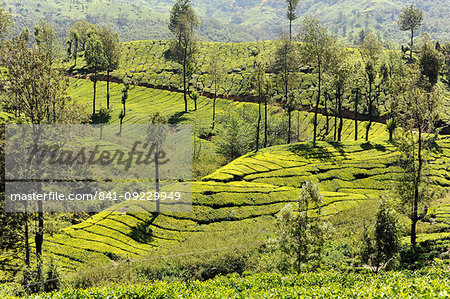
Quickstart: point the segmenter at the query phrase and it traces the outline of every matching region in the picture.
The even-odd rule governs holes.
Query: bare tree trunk
[[[107,70],[107,109],[111,108],[110,107],[110,72],[111,71]]]
[[[316,104],[315,109],[314,120],[314,124],[313,143],[315,146],[316,142],[317,131],[318,119],[318,107],[320,103],[321,87],[321,65],[319,62],[318,69],[319,69],[318,76],[318,92]]]
[[[419,189],[419,185],[421,180],[422,163],[422,127],[420,124],[418,127],[419,140],[418,141],[418,167],[416,176],[414,182],[414,196],[413,209],[411,217],[412,224],[411,225],[411,243],[412,247],[416,247],[416,225],[419,219],[418,214]]]
[[[97,81],[96,79],[93,83],[94,87],[93,102],[93,114],[95,114],[95,110],[96,98],[96,89]]]
[[[358,139],[358,113],[357,115],[358,108],[359,90],[360,89],[356,89],[356,93],[355,102],[354,111],[355,129],[355,141],[359,140]]]
[[[268,147],[267,146],[268,140],[268,107],[268,102],[267,97],[265,97],[265,101],[264,105],[265,115],[264,132],[264,148]]]
[[[24,231],[25,250],[25,264],[29,269],[30,265],[30,254],[29,235],[28,214],[27,210],[25,207],[24,220],[24,226],[25,233]]]
[[[326,120],[326,125],[325,136],[327,136],[329,131],[329,115],[327,105],[328,101],[328,94],[325,90],[324,95],[324,105]]]
[[[291,112],[292,111],[288,110],[288,134],[287,143],[290,144],[291,142],[291,124],[292,120],[291,116]]]
[[[342,97],[342,93],[340,89],[339,92],[338,102],[339,116],[339,121],[338,138],[339,143],[341,140],[342,131],[343,127],[343,120]]]
[[[155,163],[155,190],[159,197],[160,188],[159,175],[159,150],[158,148],[155,152],[155,159],[154,157]],[[158,200],[156,202],[156,213],[160,214],[160,201],[158,196]]]
[[[411,34],[410,49],[410,60],[412,60],[413,44],[413,38],[414,32],[412,28],[411,30]]]
[[[260,149],[259,148],[260,131],[261,117],[261,102],[259,97],[258,112],[258,118],[256,132],[256,150]]]
[[[369,137],[369,133],[372,122],[372,105],[373,107],[372,98],[372,83],[369,83],[369,89],[368,102],[368,106],[369,122],[366,129],[366,135],[365,140],[368,141]]]
[[[187,81],[186,74],[186,59],[185,57],[183,64],[183,88],[184,98],[185,110],[186,114],[188,111],[187,96],[187,92],[186,79]]]
[[[216,102],[217,94],[216,90],[214,94],[213,105],[213,109],[212,124],[212,129],[213,131],[215,126],[215,122],[216,106]]]

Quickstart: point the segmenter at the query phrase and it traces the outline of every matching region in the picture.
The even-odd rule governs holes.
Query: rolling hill
[[[348,211],[364,209],[367,214],[370,201],[379,200],[379,196],[391,190],[399,177],[401,169],[393,163],[396,153],[391,144],[380,142],[345,142],[340,145],[320,141],[317,148],[312,148],[309,143],[301,143],[264,149],[256,153],[250,153],[236,160],[193,185],[193,207],[191,213],[163,213],[159,216],[149,213],[142,206],[142,213],[124,213],[117,210],[133,203],[123,202],[111,210],[99,213],[79,224],[71,226],[52,236],[47,236],[44,244],[45,256],[52,259],[63,271],[72,271],[90,265],[105,265],[128,258],[138,262],[140,258],[157,258],[177,251],[177,247],[183,248],[183,243],[195,239],[210,239],[204,246],[204,250],[216,248],[214,240],[229,237],[231,232],[248,236],[242,245],[252,240],[251,246],[266,239],[272,233],[276,214],[288,203],[293,203],[298,199],[301,183],[308,179],[318,181],[324,197],[321,216],[332,221],[334,226],[357,234],[364,221],[363,216],[356,218],[344,217]],[[438,242],[437,250],[445,250],[450,240],[450,227],[447,201],[433,208],[432,224],[422,222],[419,226],[419,242],[429,240]],[[446,138],[439,141],[442,153],[431,156],[429,177],[435,185],[447,190],[450,183],[449,170],[450,140]]]
[[[33,0],[4,0],[6,7],[13,13],[17,26],[16,31],[20,32],[23,27],[33,28],[41,17],[56,25],[61,34],[65,34],[75,21],[83,19],[92,22],[111,26],[120,33],[122,40],[127,41],[141,39],[167,39],[170,35],[166,24],[171,7],[175,1],[169,0],[92,0],[88,1],[56,0],[41,1]],[[362,1],[344,0],[308,0],[300,1],[297,12],[299,16],[313,15],[323,21],[331,32],[349,41],[357,40],[361,29],[371,28],[387,39],[393,39],[407,43],[407,33],[400,32],[395,24],[400,8],[407,4],[414,4],[425,11],[425,24],[420,32],[429,32],[434,39],[448,41],[449,22],[442,22],[450,16],[447,0],[423,0],[419,1],[393,0],[366,0]],[[203,20],[199,31],[202,41],[236,42],[272,39],[277,35],[280,29],[287,27],[285,2],[277,0],[237,0],[219,1],[193,0],[193,6]]]
[[[373,218],[379,197],[393,190],[402,170],[395,164],[397,153],[394,144],[386,142],[387,136],[384,125],[376,124],[372,129],[370,142],[352,141],[353,132],[351,122],[345,129],[346,141],[339,143],[320,141],[315,148],[308,142],[277,146],[246,154],[198,181],[193,183],[193,207],[190,213],[165,212],[157,216],[146,211],[145,206],[127,202],[92,216],[84,222],[67,227],[56,233],[46,236],[44,247],[46,259],[50,259],[64,272],[68,273],[89,267],[108,267],[123,263],[127,258],[137,265],[144,260],[151,260],[173,255],[187,254],[192,243],[201,243],[204,250],[216,250],[218,244],[231,243],[254,248],[273,235],[276,214],[288,203],[296,203],[302,183],[309,179],[318,182],[324,197],[321,216],[330,221],[337,229],[351,235],[357,235],[364,221]],[[129,107],[132,117],[125,120],[129,123],[143,123],[149,112],[170,103],[172,110],[165,110],[168,116],[183,108],[182,95],[174,92],[155,90],[136,86],[131,90]],[[450,239],[449,197],[433,204],[428,221],[419,223],[419,242],[424,241],[432,242],[435,252],[445,252]],[[428,157],[429,172],[428,177],[431,183],[445,192],[450,187],[450,138],[442,136],[438,142],[439,150]],[[88,104],[90,99],[91,82],[79,79],[71,82],[70,95]],[[210,111],[211,99],[201,98],[199,112],[190,111],[182,122],[191,123],[195,112],[207,118]],[[243,103],[220,100],[219,109],[238,109],[243,105],[255,105],[251,103]],[[120,84],[112,84],[112,106],[117,107],[120,102]],[[123,209],[129,204],[143,212],[124,213]],[[99,98],[104,97],[104,82],[99,87]],[[305,119],[311,118],[311,114],[301,112]],[[304,128],[310,127],[307,121],[300,125]],[[117,108],[112,121],[117,122]]]

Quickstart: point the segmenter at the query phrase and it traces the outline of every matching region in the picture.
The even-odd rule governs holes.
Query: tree
[[[124,87],[122,90],[122,97],[121,101],[123,106],[123,110],[121,111],[119,116],[120,122],[120,130],[118,134],[121,135],[122,131],[123,118],[124,119],[126,115],[126,102],[128,98],[128,92],[130,88],[130,84],[129,81],[124,78]]]
[[[296,93],[294,92],[289,92],[285,106],[286,113],[288,114],[288,132],[287,143],[290,144],[291,142],[291,138],[292,132],[291,128],[292,120],[292,112],[297,108],[299,101],[299,100]]]
[[[210,58],[208,66],[208,72],[214,93],[212,112],[212,124],[211,128],[213,131],[215,126],[216,108],[216,104],[217,94],[221,87],[224,81],[226,74],[223,63],[220,61],[220,57],[217,53],[213,53]]]
[[[217,152],[226,158],[226,162],[230,162],[254,149],[254,135],[248,133],[254,130],[253,125],[255,121],[255,115],[253,107],[249,106],[245,106],[240,111],[229,110],[224,112],[226,113],[218,115],[217,130],[218,128],[217,141]]]
[[[318,217],[309,217],[308,212],[309,209],[317,209],[320,216],[320,207],[323,201],[318,185],[308,181],[303,184],[300,193],[297,210],[290,204],[286,205],[280,212],[277,217],[278,242],[282,252],[290,256],[295,256],[294,266],[299,273],[303,264],[315,259],[320,259],[320,255],[324,245],[326,228]]]
[[[190,0],[177,0],[177,1],[172,8],[169,21],[169,29],[176,38],[170,44],[167,58],[179,64],[182,68],[183,88],[185,107],[185,112],[187,112],[187,102],[188,84],[192,76],[195,63],[195,57],[198,51],[195,33],[195,28],[197,28],[199,24],[199,20],[191,5]]]
[[[369,59],[373,61],[378,61],[379,57],[383,50],[383,46],[376,35],[374,33],[370,32],[365,36],[365,37],[361,46],[362,55],[366,60]]]
[[[398,126],[397,120],[394,116],[387,121],[386,126],[389,133],[389,142],[392,142],[393,140],[393,135]]]
[[[68,47],[67,52],[68,50],[68,55],[73,57],[74,59],[74,67],[76,66],[79,48],[80,44],[80,36],[78,32],[76,31],[70,31],[69,35],[70,37],[68,41],[67,40]]]
[[[94,92],[93,97],[93,114],[95,114],[96,89],[96,87],[98,80],[98,72],[106,68],[106,59],[104,53],[103,46],[97,35],[93,35],[89,40],[86,47],[85,55],[85,59],[88,67],[94,74],[89,77],[93,83]]]
[[[272,65],[273,73],[277,74],[277,78],[281,84],[285,103],[288,101],[288,96],[289,90],[292,85],[292,78],[291,73],[294,72],[297,67],[297,59],[296,50],[293,43],[288,39],[286,35],[282,32],[280,35],[280,39],[277,43],[277,48],[276,46],[274,61]]]
[[[340,121],[337,132],[337,140],[341,141],[342,130],[343,126],[343,103],[345,90],[348,84],[350,78],[351,72],[351,67],[348,63],[348,53],[346,49],[342,47],[334,47],[333,59],[330,67],[330,71],[332,75],[332,86],[335,91],[335,97]],[[336,127],[336,121],[335,123],[335,129]]]
[[[14,39],[5,44],[1,54],[0,59],[8,85],[6,89],[7,97],[5,97],[7,104],[18,108],[20,112],[23,122],[30,125],[33,130],[33,143],[36,145],[39,141],[39,130],[37,125],[45,124],[68,123],[78,123],[84,120],[82,113],[83,109],[69,98],[66,93],[68,85],[68,80],[58,71],[51,67],[48,58],[48,54],[39,49],[29,49],[26,45],[25,41],[20,39]],[[37,226],[35,237],[35,242],[36,256],[38,263],[38,275],[41,276],[42,247],[44,239],[44,217],[42,201],[38,201]]]
[[[168,123],[167,117],[160,112],[157,111],[150,114],[149,121],[150,125],[147,130],[147,137],[148,141],[155,145],[154,157],[155,171],[155,192],[158,193],[160,192],[159,169],[159,160],[161,153],[162,145],[167,137],[167,133],[168,127],[164,124]],[[158,199],[156,202],[156,213],[160,213],[160,202]]]
[[[421,73],[424,76],[428,79],[429,86],[432,88],[438,81],[438,77],[444,63],[444,59],[441,53],[437,51],[431,42],[425,42],[422,47],[419,60],[419,64]]]
[[[437,90],[428,86],[423,86],[423,81],[414,74],[410,74],[409,81],[406,82],[403,95],[398,100],[399,102],[397,114],[397,118],[405,133],[399,141],[398,147],[401,154],[399,162],[404,172],[403,177],[398,186],[398,194],[403,205],[403,212],[408,215],[411,221],[411,244],[414,248],[416,244],[416,228],[417,222],[425,216],[427,212],[426,204],[433,196],[433,191],[424,177],[424,169],[426,166],[425,154],[431,149],[434,142],[434,133],[436,129],[434,125],[438,117],[438,113],[442,100]],[[424,213],[419,214],[419,204],[425,205]]]
[[[412,53],[414,44],[413,41],[414,35],[414,31],[420,28],[423,24],[423,11],[418,8],[415,8],[412,4],[403,8],[401,14],[400,12],[398,23],[400,30],[405,31],[410,31],[410,58],[412,61]]]
[[[19,38],[24,40],[28,43],[31,37],[30,35],[30,31],[29,31],[28,27],[24,27],[26,28],[23,28],[19,36]]]
[[[88,22],[83,20],[84,21],[79,21],[74,24],[70,29],[69,34],[69,38],[73,36],[76,33],[78,36],[78,50],[81,51],[85,51],[88,42],[90,37],[98,31],[96,30],[98,30],[96,26]]]
[[[257,121],[256,132],[255,149],[258,150],[260,142],[260,136],[261,118],[262,120],[261,111],[261,106],[262,102],[267,100],[268,89],[269,85],[266,75],[266,66],[264,62],[257,62],[253,71],[251,78],[252,83],[253,87],[253,93],[257,96],[258,102],[258,116]]]
[[[397,255],[400,249],[401,243],[401,229],[398,216],[394,209],[392,208],[387,200],[383,199],[378,208],[376,218],[376,222],[373,228],[373,231],[368,231],[366,226],[364,226],[363,237],[361,251],[361,258],[362,262],[372,267],[373,271],[377,273],[381,269],[387,266]]]
[[[354,86],[355,86],[352,91],[354,95],[354,121],[355,141],[359,140],[358,139],[358,105],[360,101],[362,94],[361,90],[363,85],[364,86],[366,82],[366,78],[363,65],[361,61],[357,61],[353,66],[352,70],[352,74],[351,81],[352,81]]]
[[[365,139],[367,142],[369,138],[369,134],[372,122],[373,112],[373,106],[374,98],[373,96],[375,80],[378,74],[377,71],[374,61],[370,59],[366,62],[365,69],[366,74],[368,81],[367,101],[368,111],[369,121],[366,126],[366,134]]]
[[[193,92],[189,94],[189,96],[194,102],[194,111],[197,111],[197,102],[200,96],[199,95],[197,92],[197,91],[194,90]]]
[[[296,20],[298,17],[295,12],[299,2],[299,0],[286,0],[287,6],[287,18],[289,21],[289,39],[292,40],[292,22]]]
[[[39,25],[35,26],[34,33],[36,42],[40,49],[46,53],[47,53],[50,66],[54,60],[57,56],[59,51],[59,43],[56,31],[55,30],[52,25],[48,23],[41,19],[39,22]]]
[[[313,139],[313,143],[315,144],[317,135],[318,111],[321,97],[322,77],[323,73],[328,67],[331,56],[331,49],[336,42],[334,38],[330,36],[325,28],[321,26],[318,20],[307,16],[302,23],[300,38],[303,43],[301,49],[303,57],[306,63],[316,67],[316,71],[318,75],[318,89],[317,98],[315,106]]]
[[[8,11],[4,10],[3,6],[4,5],[0,4],[0,38],[2,38],[7,34],[9,29],[13,26],[13,23],[11,15]]]
[[[119,67],[119,63],[121,50],[119,37],[117,33],[112,31],[110,28],[104,27],[98,30],[98,34],[101,42],[102,42],[103,50],[105,58],[105,67],[107,74],[107,109],[111,108],[110,107],[110,72],[115,70]]]
[[[101,107],[98,112],[91,115],[91,122],[94,124],[99,124],[100,126],[100,139],[102,139],[103,126],[109,122],[111,118],[111,111],[108,109]]]

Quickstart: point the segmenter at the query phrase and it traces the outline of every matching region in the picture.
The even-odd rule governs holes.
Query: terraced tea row
[[[298,198],[301,184],[308,179],[316,180],[323,192],[322,217],[328,217],[357,206],[367,200],[377,198],[394,186],[401,171],[393,162],[396,156],[394,147],[387,143],[344,143],[340,145],[320,142],[317,148],[311,148],[308,143],[303,143],[274,147],[251,153],[238,159],[193,185],[193,205],[191,213],[164,213],[156,217],[150,213],[137,213],[103,212],[80,224],[64,229],[62,233],[48,238],[44,248],[65,270],[72,270],[86,263],[107,263],[111,260],[119,260],[129,256],[135,258],[142,256],[157,256],[167,254],[180,243],[199,234],[208,234],[212,237],[223,231],[236,230],[243,230],[249,227],[264,227],[269,234],[275,222],[274,216],[289,202],[295,202]],[[448,189],[450,178],[438,170],[449,170],[450,139],[439,140],[441,151],[431,163],[430,177],[437,186]],[[442,232],[442,226],[419,236],[419,240],[431,240],[448,239],[448,215],[445,205],[433,210],[436,220],[447,225]]]

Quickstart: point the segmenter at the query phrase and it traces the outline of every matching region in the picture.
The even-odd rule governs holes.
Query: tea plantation
[[[345,120],[342,143],[320,141],[315,148],[308,142],[311,131],[310,121],[312,117],[311,113],[300,112],[299,125],[305,137],[305,142],[271,147],[247,154],[193,184],[193,205],[191,213],[163,213],[156,217],[149,213],[126,213],[107,211],[92,216],[82,223],[65,228],[60,232],[45,238],[44,247],[47,257],[52,259],[63,271],[72,271],[89,264],[106,264],[128,258],[168,255],[184,241],[195,238],[206,239],[223,238],[223,232],[238,232],[252,235],[251,240],[257,242],[267,239],[273,229],[276,214],[289,202],[296,202],[302,183],[309,179],[318,182],[324,196],[321,216],[330,219],[336,227],[360,229],[364,219],[345,216],[346,211],[353,210],[368,201],[378,200],[381,195],[391,192],[400,176],[402,170],[394,163],[398,154],[393,144],[386,141],[387,133],[384,125],[377,123],[371,129],[370,142],[354,141],[353,121]],[[124,123],[145,123],[151,111],[160,110],[170,118],[183,109],[183,99],[180,93],[133,86],[130,91]],[[444,248],[450,239],[448,204],[448,198],[430,207],[429,222],[419,225],[419,240],[444,240],[439,247]],[[450,186],[450,138],[442,136],[438,142],[439,150],[428,157],[429,172],[428,176],[432,184],[444,190]],[[89,80],[72,79],[69,92],[71,96],[86,104],[86,110],[91,111],[92,84]],[[198,119],[210,125],[212,100],[201,96],[197,111],[190,111],[178,122],[193,123]],[[117,123],[120,109],[121,84],[112,83],[111,87],[113,115],[111,122]],[[240,109],[244,106],[253,104],[219,99],[217,105],[219,114],[231,109]],[[106,89],[104,82],[99,82],[97,99],[104,107]],[[286,116],[276,108],[271,107],[274,118]],[[320,119],[320,132],[325,124],[325,116]]]
[[[448,298],[449,294],[448,286],[450,282],[448,266],[438,266],[434,268],[425,269],[415,273],[407,271],[397,272],[388,272],[377,275],[373,274],[364,274],[329,272],[306,273],[295,275],[267,274],[263,273],[244,277],[233,275],[215,278],[205,282],[171,282],[161,281],[146,285],[116,286],[105,288],[95,288],[84,290],[71,290],[55,293],[33,296],[29,298],[154,298],[356,298],[360,297],[367,298]]]
[[[193,111],[194,106],[192,100],[189,100],[189,113],[179,115],[184,109],[183,95],[180,93],[157,89],[148,88],[140,86],[131,86],[126,106],[127,114],[123,123],[134,124],[147,124],[150,113],[157,111],[163,113],[172,123],[190,123],[200,127],[210,127],[212,120],[212,111],[213,99],[201,96],[198,101],[198,111]],[[69,96],[85,104],[87,113],[92,111],[92,105],[93,89],[92,84],[89,80],[79,79],[72,79],[69,89]],[[312,135],[313,127],[312,128],[313,114],[302,111],[295,111],[292,117],[294,134],[299,133],[299,140],[310,140]],[[240,111],[244,107],[249,107],[255,110],[256,117],[257,104],[221,99],[217,99],[215,112],[219,115],[232,111]],[[121,99],[123,84],[111,83],[111,102],[112,116],[111,123],[118,123],[120,112],[122,108]],[[389,137],[385,125],[378,123],[373,123],[369,136],[370,140],[385,140]],[[326,136],[326,117],[319,114],[318,131],[321,138],[332,138],[334,132],[332,128],[334,121],[333,117],[329,116],[329,130]],[[354,140],[354,120],[344,119],[342,134],[342,140]],[[96,108],[106,107],[106,82],[99,82],[97,88],[97,101]],[[277,106],[270,106],[269,117],[278,120],[282,118],[287,122],[287,117],[283,110]],[[360,138],[365,136],[365,122],[358,122],[358,134]]]
[[[155,218],[151,213],[123,213],[110,211],[99,213],[82,223],[63,229],[61,233],[49,236],[44,244],[45,251],[58,265],[66,270],[75,270],[84,264],[106,263],[128,257],[132,258],[167,255],[182,242],[203,234],[205,238],[220,238],[223,231],[238,230],[248,234],[257,234],[256,240],[264,240],[273,228],[274,217],[286,203],[295,202],[299,195],[301,183],[310,178],[319,182],[324,196],[322,216],[331,219],[333,215],[337,215],[373,199],[394,187],[401,170],[392,163],[396,155],[393,146],[387,143],[362,143],[346,142],[339,146],[325,142],[319,142],[318,147],[311,148],[309,142],[269,148],[242,157],[205,178],[200,182],[194,183],[192,213],[163,213]],[[419,226],[419,240],[448,240],[439,246],[444,249],[450,240],[448,210],[448,202],[433,208],[431,215],[434,223],[432,228]],[[442,153],[430,158],[430,170],[429,177],[435,185],[448,188],[450,181],[448,174],[450,150],[450,138],[440,140]],[[348,227],[361,227],[363,219],[349,219],[344,216],[334,218],[334,225]]]

